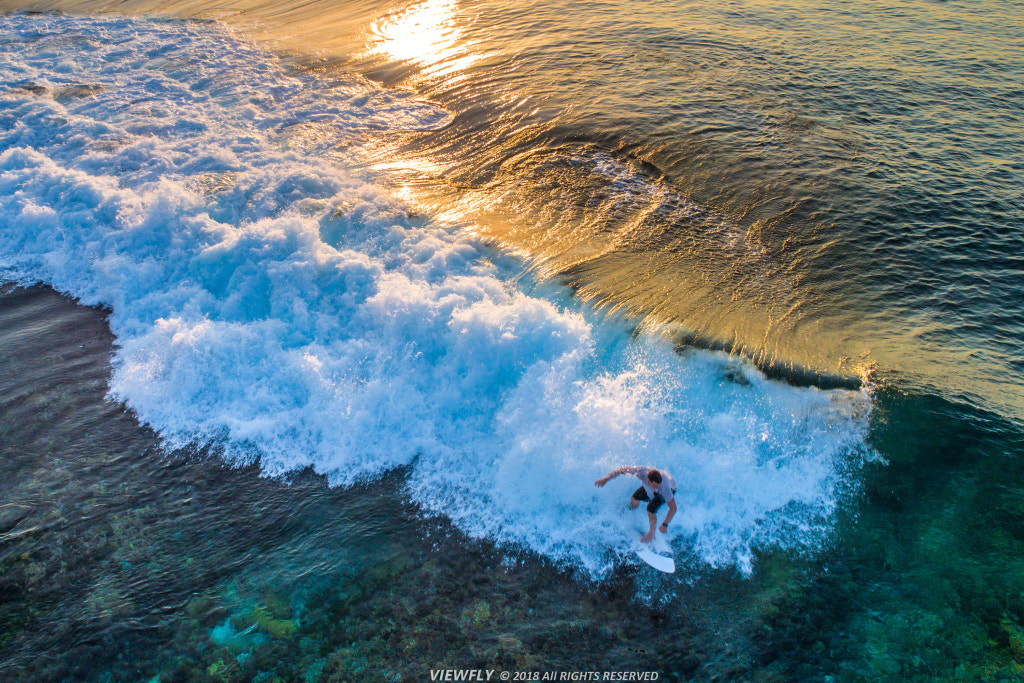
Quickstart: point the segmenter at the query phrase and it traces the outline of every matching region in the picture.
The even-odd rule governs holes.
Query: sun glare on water
[[[369,53],[388,56],[396,60],[416,63],[424,68],[425,74],[434,77],[448,76],[479,60],[480,56],[469,53],[473,43],[465,41],[463,25],[459,24],[467,19],[458,15],[459,5],[455,0],[427,0],[390,11],[373,23]]]
[[[377,21],[373,27],[379,41],[375,51],[379,53],[385,53],[397,59],[420,62],[431,62],[433,55],[450,49],[458,40],[462,31],[454,25],[455,12],[458,4],[450,0],[429,0],[408,8],[396,14],[389,14]]]

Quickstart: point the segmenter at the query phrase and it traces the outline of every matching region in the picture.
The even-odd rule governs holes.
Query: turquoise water
[[[0,509],[0,672],[37,679],[429,680],[430,669],[656,670],[667,680],[1013,680],[1024,668],[1021,453],[1021,180],[1021,8],[1010,4],[648,5],[418,2],[396,6],[244,8],[226,24],[139,16],[8,15],[0,32],[4,94],[0,104],[0,267],[7,284],[0,299],[4,500]],[[656,463],[680,480],[680,511],[669,539],[682,572],[666,578],[637,563],[629,548],[645,522],[624,509],[629,486],[595,489],[590,482],[620,463]]]

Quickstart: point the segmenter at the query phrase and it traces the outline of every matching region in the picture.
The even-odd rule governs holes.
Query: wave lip
[[[444,125],[445,111],[357,79],[333,86],[287,73],[271,58],[215,26],[125,18],[3,17],[0,32],[33,40],[1,43],[3,81],[32,83],[32,88],[11,88],[0,101],[0,269],[9,280],[43,281],[90,304],[107,306],[117,342],[110,393],[158,430],[169,446],[213,441],[232,462],[258,462],[269,476],[311,466],[337,486],[377,477],[391,468],[409,466],[408,493],[427,511],[447,515],[467,533],[530,549],[596,578],[605,575],[630,547],[644,519],[624,512],[625,485],[594,489],[592,481],[618,463],[650,463],[669,470],[680,484],[676,544],[708,565],[748,568],[757,545],[812,546],[821,541],[863,458],[870,401],[864,392],[795,387],[770,380],[748,365],[714,352],[677,353],[657,334],[632,336],[557,289],[530,281],[515,257],[489,249],[460,226],[414,217],[372,177],[354,171],[362,148],[389,131]],[[84,97],[54,99],[52,92],[85,84]],[[73,58],[53,46],[69,41],[89,46]]]

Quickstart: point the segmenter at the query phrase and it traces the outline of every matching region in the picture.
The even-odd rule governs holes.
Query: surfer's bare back
[[[650,526],[648,533],[641,538],[641,542],[648,542],[654,539],[657,518],[656,514],[662,505],[667,503],[669,511],[660,527],[661,533],[667,533],[668,524],[675,515],[677,508],[674,498],[674,494],[676,486],[673,478],[666,473],[653,468],[638,466],[624,466],[614,470],[606,476],[594,482],[595,486],[602,487],[610,480],[622,474],[628,474],[633,475],[640,479],[642,484],[632,495],[630,499],[630,509],[636,509],[642,500],[648,502],[647,509]]]

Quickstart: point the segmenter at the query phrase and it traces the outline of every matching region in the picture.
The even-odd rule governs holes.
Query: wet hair
[[[662,476],[660,472],[655,469],[651,469],[648,473],[647,477],[649,481],[658,484],[662,484]]]

